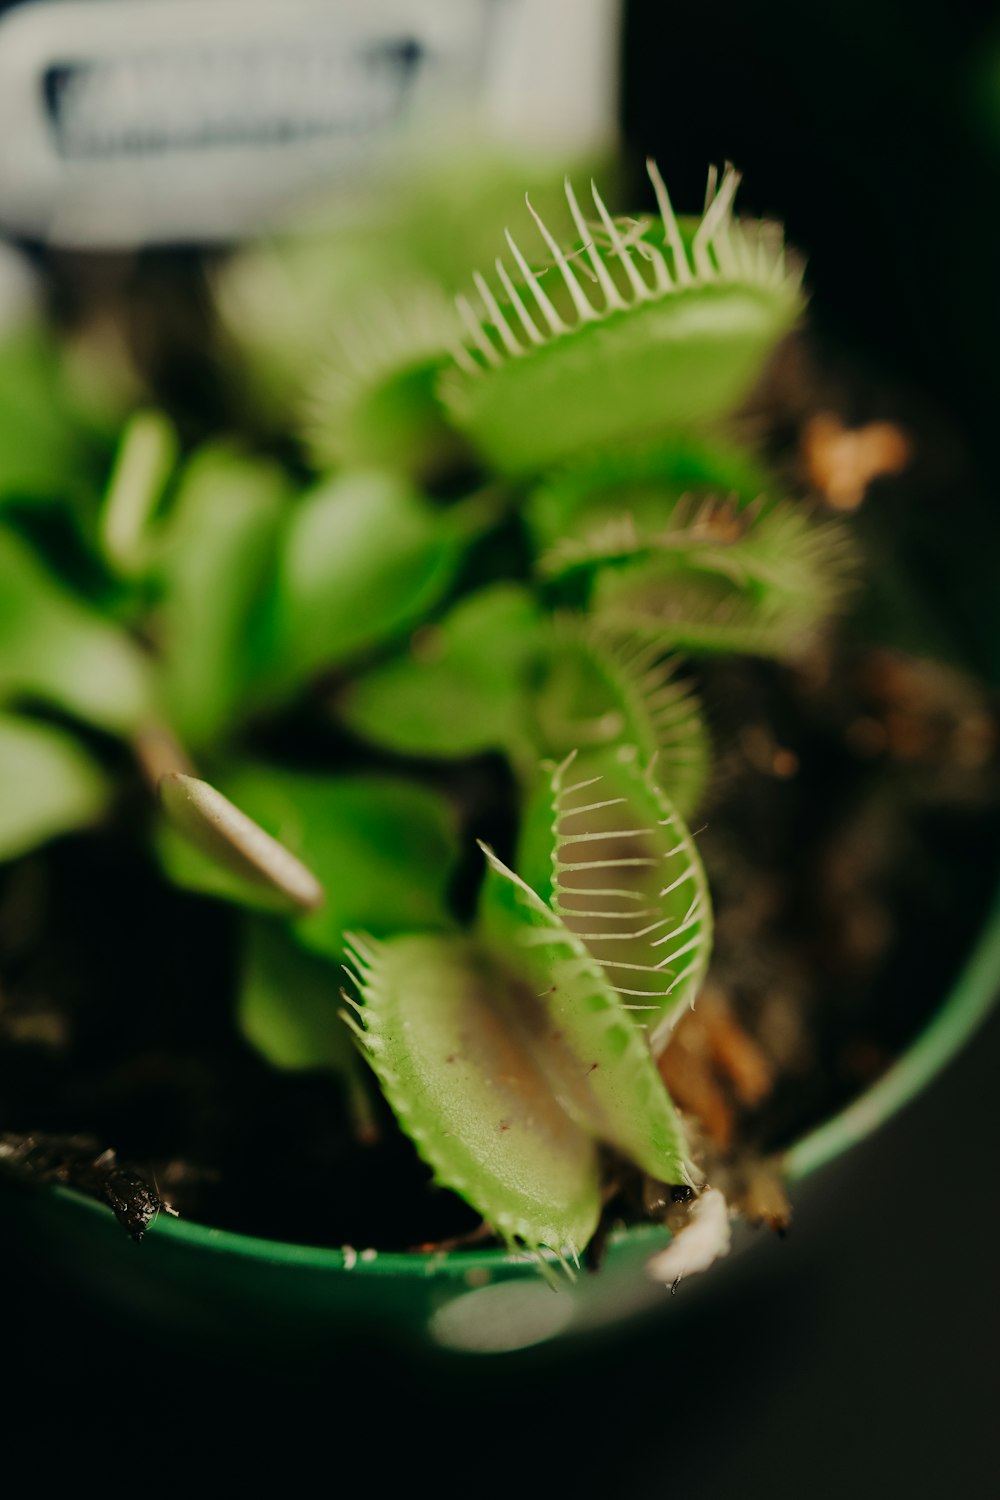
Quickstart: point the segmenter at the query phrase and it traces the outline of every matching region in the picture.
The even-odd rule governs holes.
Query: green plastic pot
[[[554,1291],[529,1257],[491,1249],[406,1255],[363,1248],[321,1249],[249,1237],[161,1215],[138,1247],[129,1241],[106,1208],[69,1190],[57,1189],[25,1193],[9,1189],[7,1210],[34,1250],[93,1297],[108,1303],[164,1337],[239,1350],[284,1348],[291,1352],[314,1351],[362,1332],[402,1343],[486,1353],[523,1348],[623,1321],[663,1304],[664,1289],[646,1278],[643,1262],[670,1238],[666,1229],[640,1226],[613,1237],[602,1271]],[[912,1100],[950,1061],[987,1015],[1000,988],[1000,896],[969,959],[940,1010],[903,1056],[868,1091],[786,1151],[782,1164],[792,1185],[851,1149]]]
[[[992,322],[957,311],[953,298],[980,296],[980,280],[929,274],[927,258],[940,256],[940,245],[921,231],[928,201],[952,201],[952,217],[968,204],[976,222],[952,224],[951,242],[971,246],[980,261],[984,233],[979,157],[969,148],[964,115],[922,108],[941,60],[934,45],[919,68],[920,34],[907,38],[910,55],[882,78],[911,133],[911,150],[900,159],[895,134],[854,124],[850,132],[822,89],[802,93],[794,140],[787,130],[785,90],[762,90],[757,67],[730,71],[728,86],[705,112],[703,59],[716,18],[674,34],[667,55],[660,45],[659,7],[631,5],[626,134],[641,139],[641,148],[699,174],[720,140],[740,139],[763,201],[785,201],[795,180],[794,216],[804,242],[831,247],[817,265],[820,288],[838,319],[865,345],[881,339],[881,352],[925,379],[929,390],[945,385],[955,405],[993,421],[994,395],[982,349],[992,350]],[[669,1237],[663,1229],[641,1227],[613,1238],[602,1271],[554,1292],[529,1260],[496,1249],[429,1254],[377,1253],[367,1247],[320,1249],[245,1236],[162,1215],[136,1247],[105,1208],[65,1188],[30,1192],[3,1185],[2,1217],[63,1282],[73,1281],[87,1301],[111,1306],[169,1342],[240,1349],[315,1350],[361,1333],[421,1346],[496,1353],[562,1340],[663,1308],[666,1292],[646,1277],[643,1264]],[[989,1013],[1000,986],[1000,894],[959,977],[922,1034],[874,1086],[792,1146],[782,1161],[792,1186],[842,1157],[908,1104],[951,1060]],[[975,514],[977,549],[961,548],[961,585],[948,591],[980,668],[997,676],[995,510]],[[780,4],[766,11],[732,10],[730,52],[797,73],[803,57],[802,10]],[[868,177],[880,190],[863,197],[870,241],[906,245],[890,276],[876,275],[856,252],[859,137],[864,139]],[[844,66],[829,70],[840,86],[860,57],[857,29],[817,12],[817,35]],[[784,151],[793,148],[795,162],[819,158],[838,171],[790,173]],[[678,113],[693,122],[680,141],[675,133]],[[948,178],[928,188],[935,161]],[[949,131],[944,151],[937,133]]]

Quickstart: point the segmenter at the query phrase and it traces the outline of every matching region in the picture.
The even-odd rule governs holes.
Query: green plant
[[[714,768],[692,662],[721,653],[796,661],[811,649],[842,603],[852,566],[844,529],[785,496],[761,457],[734,436],[733,415],[802,309],[798,272],[787,267],[779,229],[734,218],[735,172],[714,178],[700,219],[676,219],[659,172],[649,166],[659,217],[615,219],[595,188],[590,219],[567,182],[562,233],[533,211],[541,257],[531,264],[514,238],[456,317],[418,259],[385,295],[366,286],[359,308],[332,320],[325,355],[296,399],[302,452],[336,468],[303,484],[300,468],[224,438],[180,457],[170,421],[150,411],[128,416],[107,487],[82,486],[70,431],[96,472],[107,459],[107,430],[90,430],[70,404],[59,434],[68,451],[31,473],[35,434],[24,433],[25,472],[0,492],[0,692],[8,709],[0,724],[0,855],[11,861],[45,840],[109,816],[130,776],[114,741],[128,744],[159,800],[147,833],[170,882],[234,905],[240,915],[239,1027],[274,1066],[333,1071],[362,1137],[376,1118],[365,1058],[400,1124],[442,1184],[460,1194],[503,1240],[576,1263],[597,1229],[607,1184],[629,1169],[660,1185],[656,1212],[697,1196],[705,1181],[705,1157],[673,1105],[657,1064],[679,1014],[695,1001],[708,965],[713,917],[703,864],[689,826]],[[268,364],[268,330],[250,330],[242,367]],[[489,795],[463,790],[474,758]],[[62,530],[54,548],[42,521],[54,513]],[[306,718],[304,752],[287,728]]]

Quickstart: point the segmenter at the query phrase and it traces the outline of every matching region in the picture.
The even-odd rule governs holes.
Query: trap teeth
[[[570,178],[563,180],[566,202],[581,244],[568,252],[561,246],[526,194],[525,203],[549,256],[548,265],[534,270],[509,229],[504,232],[510,253],[548,334],[541,333],[524,300],[500,257],[494,262],[501,294],[528,344],[538,346],[577,327],[678,290],[724,280],[768,283],[783,278],[783,247],[780,237],[763,233],[778,227],[735,223],[731,210],[741,176],[728,163],[720,181],[712,169],[704,214],[687,249],[662,176],[654,160],[646,160],[660,216],[655,233],[662,234],[662,248],[638,220],[628,232],[610,212],[595,182],[590,184],[598,224],[585,220]],[[471,341],[470,352],[478,352],[487,366],[498,364],[501,353],[516,357],[526,351],[496,294],[481,273],[474,272],[473,281],[484,311],[480,316],[467,296],[456,297],[456,305]],[[548,268],[557,268],[573,309],[567,322],[539,282]],[[585,255],[601,305],[595,306],[583,287],[572,261]],[[483,323],[494,329],[502,346],[498,349],[484,334]],[[636,255],[652,269],[653,283],[649,283],[636,263]],[[627,286],[619,286],[612,271],[616,266]]]
[[[565,201],[580,244],[565,248],[530,201],[526,208],[544,251],[544,263],[534,268],[510,229],[504,233],[513,268],[498,256],[493,283],[476,271],[470,293],[455,300],[465,333],[462,349],[438,388],[451,419],[502,473],[520,473],[561,461],[594,446],[705,423],[721,417],[744,399],[772,348],[793,324],[801,307],[797,276],[786,270],[780,230],[735,220],[732,208],[741,177],[731,166],[710,175],[705,211],[693,231],[681,229],[658,167],[647,163],[658,212],[652,220],[615,218],[594,183],[590,184],[596,220],[586,220],[571,181],[565,180]],[[546,286],[541,283],[548,270],[559,273]]]

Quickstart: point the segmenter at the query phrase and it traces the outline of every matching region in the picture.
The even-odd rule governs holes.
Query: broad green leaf
[[[324,1070],[337,1076],[344,1091],[346,1105],[362,1137],[377,1129],[370,1095],[371,1079],[343,1017],[343,967],[307,953],[291,938],[284,926],[270,919],[248,918],[243,927],[242,970],[237,1013],[241,1033],[272,1066],[285,1070]]]
[[[531,888],[487,850],[488,870],[480,908],[479,934],[494,953],[523,983],[520,1001],[508,1022],[524,1039],[557,1100],[579,1127],[615,1148],[660,1182],[692,1185],[695,1179],[684,1131],[653,1060],[648,1043],[605,974],[605,961],[592,956],[585,944]]]
[[[446,898],[458,861],[456,815],[442,796],[411,782],[380,775],[333,776],[301,773],[259,765],[244,767],[220,778],[220,787],[232,802],[307,866],[324,888],[324,906],[295,922],[295,931],[307,946],[335,958],[343,954],[343,931],[362,927],[379,935],[405,930],[442,929],[452,926]],[[175,842],[160,842],[159,849],[169,874],[178,883],[251,906],[262,904],[245,888],[220,881],[217,865],[178,854]]]
[[[347,1076],[354,1071],[358,1053],[341,1015],[343,974],[337,965],[306,953],[278,923],[262,918],[248,918],[243,927],[242,974],[238,1008],[239,1027],[259,1052],[276,1067],[292,1070],[322,1068]]]
[[[76,598],[47,569],[39,557],[11,530],[0,526],[0,701],[22,697],[46,702],[106,729],[121,733],[133,731],[150,714],[151,694],[147,663],[129,639]]]
[[[149,560],[151,544],[149,533],[150,523],[176,461],[178,444],[176,432],[170,420],[163,412],[143,409],[132,416],[122,433],[108,485],[100,518],[100,543],[105,559],[116,572],[128,578],[141,574]]]
[[[102,457],[69,393],[56,343],[40,324],[30,321],[0,341],[0,508],[7,499],[67,502],[75,499],[97,482]]]
[[[582,566],[591,567],[656,547],[658,539],[694,528],[700,522],[703,533],[711,514],[705,510],[705,501],[723,499],[737,511],[773,491],[773,479],[753,456],[717,437],[711,441],[684,434],[651,445],[630,446],[597,453],[546,478],[526,500],[525,514],[540,555],[539,566],[542,573],[553,578]]]
[[[598,624],[567,615],[558,622],[546,676],[535,697],[540,753],[561,761],[571,751],[579,751],[578,773],[585,776],[590,752],[602,753],[621,744],[636,746],[644,765],[656,758],[656,778],[685,817],[697,806],[711,765],[711,747],[701,707],[690,684],[680,677],[678,660],[665,657],[659,645],[599,628]]]
[[[436,510],[398,476],[370,471],[345,473],[306,496],[294,510],[280,556],[276,618],[275,671],[287,682],[300,682],[320,670],[342,663],[367,647],[392,639],[421,618],[450,585],[468,539],[468,514]]]
[[[439,1181],[465,1198],[504,1239],[576,1257],[594,1233],[600,1212],[597,1152],[590,1134],[572,1122],[552,1093],[549,1081],[517,1019],[522,1006],[533,1002],[523,980],[476,944],[462,937],[401,936],[383,943],[353,938],[352,960],[360,996],[358,1038],[401,1125]]]
[[[105,777],[99,772],[83,749],[68,735],[47,725],[0,713],[0,861],[14,858],[57,835],[90,825],[104,812],[111,791]]]
[[[540,659],[548,651],[548,629],[532,596],[517,584],[497,584],[463,600],[437,624],[424,627],[413,636],[405,653],[367,671],[348,684],[337,699],[338,713],[353,730],[379,744],[404,753],[454,757],[509,745],[521,752],[530,738],[529,695]]]
[[[322,905],[324,890],[310,870],[281,844],[208,782],[177,772],[163,774],[158,784],[159,800],[170,823],[194,854],[185,861],[183,848],[171,871],[179,883],[198,884],[198,873],[207,865],[204,890],[266,908],[287,911],[311,910]]]
[[[590,955],[648,1035],[655,1054],[663,1050],[678,1013],[695,999],[704,978],[711,950],[712,912],[705,874],[695,844],[679,813],[652,779],[655,766],[644,772],[633,746],[614,751],[568,758],[535,793],[526,811],[518,864],[525,878]]]
[[[456,446],[456,439],[445,424],[436,389],[446,356],[440,355],[384,372],[375,383],[352,389],[347,379],[328,372],[321,387],[317,388],[306,431],[310,455],[317,468],[382,464],[409,473],[419,480],[430,480],[443,469]]]
[[[293,424],[303,387],[303,375],[321,364],[326,344],[326,329],[337,308],[357,295],[357,280],[368,286],[371,273],[377,281],[384,266],[378,261],[369,271],[360,255],[340,236],[333,237],[313,232],[257,241],[225,259],[210,272],[224,350],[238,370],[241,385],[255,415],[281,431]]]
[[[548,467],[598,447],[715,422],[744,400],[775,346],[794,324],[802,307],[797,276],[786,271],[780,233],[735,220],[731,212],[738,176],[727,169],[689,246],[684,245],[661,179],[652,168],[662,215],[627,242],[595,190],[593,203],[604,226],[597,232],[588,224],[568,183],[567,197],[579,237],[567,252],[535,215],[546,265],[533,270],[514,240],[508,237],[511,264],[498,263],[494,285],[478,280],[479,304],[467,312],[469,342],[441,387],[452,418],[500,472],[522,474]]]
[[[232,724],[249,683],[259,674],[267,648],[269,586],[273,583],[274,561],[280,522],[289,498],[289,481],[275,465],[220,447],[202,449],[185,469],[170,520],[160,564],[163,595],[160,613],[162,688],[168,715],[184,742],[196,750],[213,742]]]
[[[433,477],[448,460],[457,440],[447,427],[436,389],[439,375],[458,336],[456,311],[435,284],[410,277],[394,287],[391,297],[384,290],[342,306],[327,323],[327,350],[319,373],[307,386],[302,421],[306,442],[316,467],[381,465],[405,471],[418,479]]]

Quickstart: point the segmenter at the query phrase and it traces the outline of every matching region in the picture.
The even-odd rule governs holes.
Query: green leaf
[[[176,461],[178,444],[176,432],[169,418],[163,413],[153,410],[136,412],[128,422],[121,435],[100,518],[100,542],[105,559],[114,571],[127,578],[141,574],[150,558],[150,523]]]
[[[522,980],[472,941],[457,937],[403,936],[381,943],[354,938],[352,957],[360,996],[358,1038],[401,1125],[441,1183],[462,1195],[504,1239],[576,1257],[594,1233],[600,1212],[597,1153],[590,1135],[572,1122],[551,1093],[550,1085],[515,1017],[529,996]]]
[[[0,717],[0,861],[15,858],[55,836],[90,825],[103,814],[109,798],[109,784],[84,751],[69,736],[49,726],[2,713]]]
[[[21,697],[44,701],[111,731],[128,734],[150,715],[151,695],[146,661],[130,640],[72,595],[46,568],[34,552],[9,529],[0,527],[0,700]]]
[[[684,245],[659,174],[650,169],[663,211],[658,221],[625,237],[594,190],[594,203],[604,228],[596,231],[584,218],[568,183],[567,195],[579,238],[566,253],[536,214],[535,220],[544,248],[545,266],[532,270],[512,238],[508,240],[515,280],[499,264],[495,286],[477,282],[481,307],[466,306],[469,344],[441,387],[453,420],[500,472],[521,474],[549,467],[590,449],[717,421],[744,400],[774,347],[793,325],[801,309],[797,276],[786,271],[780,233],[734,219],[731,211],[738,175],[727,169],[689,247]],[[581,281],[580,266],[594,279]]]
[[[523,991],[509,1024],[524,1037],[555,1098],[580,1127],[615,1148],[660,1182],[694,1185],[695,1178],[684,1131],[657,1070],[646,1039],[604,973],[605,961],[593,957],[583,942],[531,888],[487,850],[488,870],[480,908],[479,932],[495,954],[522,980]]]
[[[659,645],[601,628],[597,623],[570,616],[559,619],[546,679],[537,694],[538,743],[542,754],[560,760],[575,749],[580,753],[579,775],[585,775],[590,751],[602,752],[624,744],[636,746],[644,765],[656,760],[657,779],[680,812],[686,816],[698,805],[710,769],[711,749],[706,724],[693,688],[679,676],[680,662],[664,655]]]
[[[250,917],[243,923],[242,972],[237,1008],[238,1026],[250,1044],[275,1068],[290,1071],[325,1071],[337,1077],[357,1136],[362,1140],[374,1140],[379,1132],[370,1073],[364,1065],[343,1013],[343,967],[304,952],[281,923]]]
[[[301,417],[301,393],[329,357],[330,328],[343,325],[344,313],[395,287],[406,298],[414,282],[444,287],[448,294],[462,286],[470,265],[489,257],[509,215],[509,203],[529,186],[547,206],[562,196],[550,162],[512,160],[503,152],[490,153],[481,137],[464,145],[451,141],[443,162],[422,161],[419,172],[402,160],[384,163],[392,175],[377,172],[362,213],[336,213],[330,223],[258,242],[225,259],[213,276],[220,320],[239,364],[239,378],[279,432]],[[368,365],[373,352],[367,339],[357,353],[362,366]]]
[[[169,718],[185,743],[196,750],[212,743],[234,722],[249,684],[260,673],[268,646],[267,602],[273,579],[278,530],[290,493],[288,481],[276,466],[220,446],[202,449],[185,469],[171,516],[160,563],[163,593],[160,622],[163,694]]]
[[[309,869],[211,784],[175,771],[161,776],[158,786],[160,802],[169,821],[197,857],[185,861],[183,851],[171,870],[178,883],[188,884],[256,906],[284,911],[309,910],[323,905],[324,890]],[[206,867],[203,884],[199,886],[199,872]],[[167,844],[168,862],[172,846]]]
[[[830,609],[841,596],[852,556],[843,527],[833,521],[817,522],[804,505],[786,501],[767,508],[756,504],[738,513],[709,510],[700,524],[696,518],[691,535],[657,542],[658,552],[674,552],[691,567],[726,577],[752,595],[764,598],[770,596],[788,607],[803,607],[811,596],[817,617]]]
[[[445,929],[453,925],[446,899],[458,860],[455,813],[444,797],[411,782],[377,775],[335,776],[300,773],[256,764],[220,777],[220,785],[229,799],[307,866],[324,888],[324,906],[297,921],[295,931],[307,946],[335,958],[343,954],[343,931],[363,927],[380,935],[403,930]],[[251,892],[220,882],[218,870],[204,861],[176,860],[176,849],[159,845],[171,877],[184,886],[259,907]]]
[[[704,978],[711,950],[712,912],[705,874],[695,844],[679,813],[651,777],[655,767],[643,771],[636,750],[626,746],[615,752],[568,758],[536,792],[526,812],[518,863],[527,881],[586,950],[648,1034],[654,1053],[661,1053],[676,1019],[686,1004],[693,1004]]]
[[[539,567],[544,576],[557,577],[580,567],[591,567],[656,547],[658,539],[704,517],[703,502],[721,497],[738,510],[773,491],[773,479],[752,455],[716,436],[711,442],[686,433],[654,444],[601,451],[546,478],[526,500],[525,515],[540,554]]]
[[[467,514],[436,510],[398,476],[365,470],[342,475],[307,495],[294,510],[280,558],[276,620],[275,670],[284,682],[295,683],[350,658],[365,648],[394,638],[422,617],[450,585],[469,537]]]
[[[70,394],[57,345],[39,323],[29,321],[0,342],[0,508],[7,499],[67,502],[86,492],[97,479],[102,456]]]
[[[407,652],[373,668],[348,684],[337,699],[338,713],[354,731],[397,752],[438,756],[458,756],[511,746],[517,753],[529,742],[529,691],[548,644],[548,632],[532,595],[516,584],[497,584],[463,600],[437,624],[424,627],[412,637]]]
[[[338,966],[304,952],[278,923],[264,919],[249,919],[245,922],[238,1014],[240,1028],[249,1041],[275,1067],[290,1070],[323,1068],[346,1077],[353,1074],[358,1063],[357,1050],[341,1015],[343,976]]]
[[[458,336],[455,310],[438,286],[413,277],[397,282],[390,297],[382,287],[378,293],[344,305],[327,322],[327,352],[319,374],[309,382],[304,402],[303,430],[311,456],[318,467],[381,465],[406,472],[418,479],[432,479],[448,461],[457,441],[446,425],[437,392],[438,377]]]

